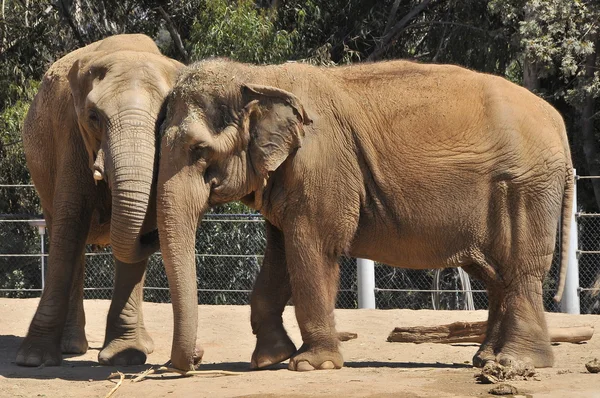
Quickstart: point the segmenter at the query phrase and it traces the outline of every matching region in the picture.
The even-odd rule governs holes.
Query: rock
[[[513,395],[518,394],[518,392],[517,388],[509,384],[501,383],[503,384],[499,384],[493,388],[488,391],[490,394],[497,395]]]
[[[585,364],[586,369],[591,373],[600,373],[600,360],[597,359],[599,358],[595,358],[595,359]]]

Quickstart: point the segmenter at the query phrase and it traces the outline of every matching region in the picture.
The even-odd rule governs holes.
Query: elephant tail
[[[575,189],[573,171],[572,167],[569,167],[567,173],[566,181],[562,203],[561,230],[561,243],[560,268],[557,291],[554,297],[555,302],[560,302],[563,294],[565,283],[569,259],[568,254],[570,242],[571,220],[574,190]]]

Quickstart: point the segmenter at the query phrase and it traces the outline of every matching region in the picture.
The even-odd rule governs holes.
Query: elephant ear
[[[275,171],[287,158],[294,151],[300,147],[304,134],[303,125],[309,125],[312,121],[306,112],[299,99],[291,93],[275,87],[247,84],[242,87],[242,94],[246,105],[244,109],[246,125],[250,137],[249,146],[249,155],[254,169],[261,177],[266,178],[269,172]]]
[[[74,106],[78,121],[79,127],[89,160],[89,165],[92,170],[96,155],[100,149],[101,139],[86,123],[88,119],[86,104],[87,97],[93,88],[95,79],[103,79],[107,69],[90,67],[91,63],[99,54],[93,53],[76,60],[73,64],[67,76],[71,91]]]

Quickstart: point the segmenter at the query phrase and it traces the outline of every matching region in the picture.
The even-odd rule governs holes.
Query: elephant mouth
[[[158,229],[155,229],[151,231],[146,233],[145,233],[140,237],[140,241],[141,245],[146,246],[154,246],[158,247],[159,243],[159,234]]]

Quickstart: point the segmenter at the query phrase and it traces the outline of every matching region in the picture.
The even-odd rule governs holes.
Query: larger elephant
[[[334,307],[339,277],[338,258],[343,254],[416,269],[460,266],[486,283],[489,296],[489,317],[486,338],[473,360],[479,367],[489,360],[502,362],[521,361],[540,367],[553,366],[553,357],[543,310],[542,281],[551,264],[559,221],[567,233],[573,189],[572,163],[563,119],[551,106],[533,94],[504,79],[448,65],[428,65],[398,61],[342,67],[321,68],[298,63],[259,67],[221,60],[209,60],[184,69],[167,100],[167,116],[162,132],[158,186],[158,220],[162,252],[172,292],[175,328],[172,362],[180,368],[190,368],[197,324],[194,247],[196,225],[208,207],[239,199],[261,212],[267,221],[267,249],[251,298],[251,325],[257,341],[251,364],[256,369],[290,358],[290,370],[333,369],[343,365],[334,326]],[[304,344],[296,351],[283,326],[281,313],[291,297]],[[559,298],[562,290],[567,257],[562,252]],[[565,251],[568,234],[561,237]]]
[[[155,202],[156,122],[165,97],[172,86],[181,64],[162,55],[151,38],[138,34],[112,36],[72,52],[55,62],[46,73],[24,123],[23,140],[27,164],[40,198],[50,237],[49,266],[45,289],[27,335],[17,353],[16,364],[30,366],[60,364],[63,353],[83,353],[89,348],[84,331],[83,292],[84,252],[86,243],[111,244],[116,263],[114,291],[108,316],[105,341],[98,360],[104,364],[142,364],[153,349],[153,342],[144,327],[141,307],[144,276],[148,257],[158,249]]]

